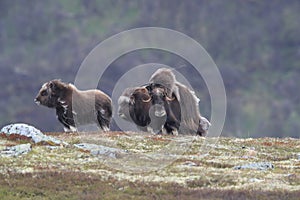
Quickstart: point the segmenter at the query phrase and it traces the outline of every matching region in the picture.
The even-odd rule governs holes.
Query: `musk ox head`
[[[65,89],[66,89],[67,85],[59,80],[56,79],[45,83],[44,83],[39,91],[39,92],[35,99],[34,98],[35,103],[40,104],[47,107],[52,108],[56,107],[59,101],[59,97],[61,96]]]
[[[154,116],[158,117],[162,117],[166,115],[167,114],[166,109],[167,105],[168,107],[169,102],[171,102],[176,98],[170,98],[168,95],[168,89],[163,86],[164,85],[156,84],[151,84],[146,88],[150,91],[151,101],[151,102],[154,107]]]
[[[174,93],[171,94],[171,97],[168,96],[168,89],[163,86],[164,85],[154,84],[152,83],[147,86],[147,90],[148,89],[151,96],[151,102],[152,106],[149,112],[150,116],[154,116],[154,120],[156,118],[164,121],[164,127],[167,132],[173,134],[178,131],[179,127],[180,127],[181,117],[181,109],[180,104]]]
[[[150,117],[149,116],[149,110],[151,106],[151,97],[149,94],[148,90],[144,87],[139,87],[134,90],[131,95],[130,98],[128,106],[129,106],[129,111],[131,119],[136,125],[144,127],[148,125],[151,121]]]
[[[139,105],[145,104],[149,104],[151,101],[151,97],[148,91],[145,87],[139,87],[141,88],[136,88],[132,93],[130,97],[129,103],[130,105],[141,104]]]

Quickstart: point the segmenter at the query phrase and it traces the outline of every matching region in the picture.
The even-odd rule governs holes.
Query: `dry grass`
[[[298,199],[300,195],[300,161],[297,154],[300,153],[300,140],[289,138],[263,138],[255,139],[219,138],[217,145],[209,144],[212,148],[208,154],[203,155],[201,149],[206,139],[189,136],[177,137],[165,135],[161,136],[137,133],[110,132],[103,134],[96,133],[80,134],[46,133],[71,144],[66,147],[57,147],[53,149],[42,145],[33,146],[33,150],[29,154],[16,157],[0,157],[0,199]],[[79,142],[89,142],[127,150],[129,153],[114,159],[98,156],[94,156],[87,152],[83,152],[71,145]],[[233,170],[234,166],[254,162],[270,162],[276,167],[272,170]],[[13,141],[2,138],[0,142],[0,149],[20,143],[22,141]],[[192,141],[186,146],[183,141]],[[185,151],[180,151],[181,147]]]

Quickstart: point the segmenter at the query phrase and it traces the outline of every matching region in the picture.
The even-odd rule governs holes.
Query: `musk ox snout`
[[[34,100],[34,102],[38,105],[40,105],[40,101],[37,96]]]
[[[153,105],[152,108],[154,111],[154,115],[157,117],[162,117],[166,115],[167,114],[165,109],[163,105],[157,104],[155,105]]]

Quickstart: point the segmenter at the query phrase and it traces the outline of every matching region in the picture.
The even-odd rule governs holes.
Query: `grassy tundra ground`
[[[0,157],[0,199],[299,199],[300,193],[300,140],[289,138],[280,139],[276,138],[241,139],[233,138],[216,138],[212,140],[215,144],[205,138],[189,136],[181,136],[155,135],[136,133],[110,132],[105,134],[89,133],[74,134],[56,133],[47,133],[54,137],[66,141],[70,145],[53,147],[44,145],[32,145],[32,150],[27,154],[16,157]],[[73,145],[80,143],[92,143],[116,148],[121,151],[116,154],[94,155],[91,151],[77,148]],[[267,163],[274,167],[261,170],[257,169],[234,169],[238,166],[262,162]],[[0,149],[26,142],[21,140],[15,141],[0,138]]]

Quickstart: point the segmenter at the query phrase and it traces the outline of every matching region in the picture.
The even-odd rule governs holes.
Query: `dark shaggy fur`
[[[64,125],[65,131],[76,131],[76,125],[83,125],[90,124],[96,122],[101,129],[105,131],[109,130],[110,123],[112,115],[112,105],[111,100],[106,94],[99,90],[89,90],[81,91],[77,89],[74,85],[64,83],[59,80],[53,80],[43,84],[43,85],[35,99],[35,103],[51,108],[55,108],[57,116],[59,121]]]
[[[195,93],[184,85],[177,81],[176,80],[175,76],[171,70],[166,68],[161,68],[156,71],[151,77],[149,81],[151,85],[161,85],[166,88],[167,93],[168,97],[172,97],[174,94],[178,100],[180,104],[181,114],[181,121],[180,126],[179,133],[185,134],[190,134],[205,135],[207,132],[210,125],[209,121],[205,118],[200,115],[199,109],[198,105],[200,100],[196,97]]]
[[[181,115],[181,111],[179,102],[175,95],[173,93],[172,98],[171,98],[167,96],[167,90],[164,86],[156,84],[151,84],[147,86],[148,91],[149,91],[152,98],[151,102],[153,106],[153,112],[155,117],[162,117],[164,116],[166,118],[164,123],[163,126],[168,134],[178,134],[179,126],[180,128]]]
[[[145,127],[145,128],[150,124],[151,120],[149,115],[149,111],[151,107],[151,101],[147,101],[152,98],[151,97],[148,92],[146,88],[142,87],[135,89],[130,96],[129,107],[129,113],[132,120],[137,126],[141,127]]]

